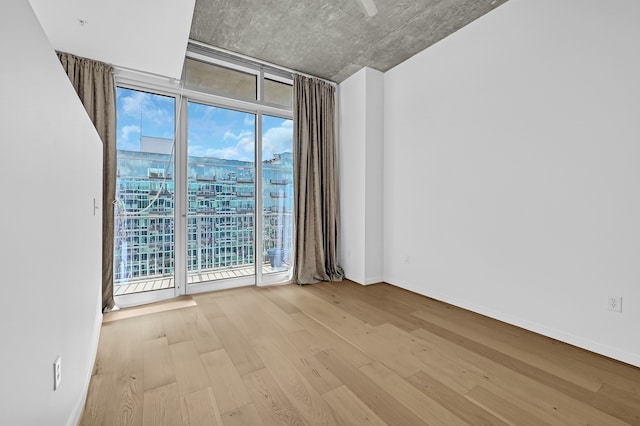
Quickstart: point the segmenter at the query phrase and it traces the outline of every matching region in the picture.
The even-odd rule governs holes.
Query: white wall
[[[100,215],[93,217],[93,198],[101,200],[101,142],[60,65],[27,0],[8,0],[0,4],[0,41],[4,60],[0,72],[0,113],[3,147],[0,163],[2,185],[2,207],[0,211],[0,240],[3,295],[0,310],[0,363],[3,367],[0,383],[0,425],[74,425],[81,410],[96,350],[100,321]],[[62,358],[62,380],[60,389],[53,392],[53,362],[59,354]]]
[[[339,185],[339,239],[338,262],[343,269],[347,278],[360,283],[364,283],[365,224],[363,220],[365,200],[365,164],[366,89],[365,69],[363,69],[340,84],[338,88],[338,163]]]
[[[640,339],[636,338],[640,316],[640,48],[640,2],[632,0],[513,0],[385,74],[384,206],[385,281],[540,332],[583,347],[640,366]],[[608,293],[623,296],[623,314],[605,309]]]
[[[339,85],[339,136],[338,140],[340,203],[339,264],[344,268],[346,277],[361,284],[369,284],[381,281],[383,276],[382,266],[382,208],[383,204],[382,176],[384,93],[383,87],[384,77],[381,72],[368,68],[364,68]]]
[[[366,199],[364,215],[365,227],[365,284],[377,283],[383,280],[383,182],[384,104],[384,74],[376,70],[365,68],[366,76],[366,158],[365,177],[366,185],[365,189]]]
[[[52,45],[57,50],[135,70],[180,79],[196,0],[119,0],[97,1],[75,0],[29,0],[37,17]],[[79,24],[78,19],[86,21],[84,25]]]

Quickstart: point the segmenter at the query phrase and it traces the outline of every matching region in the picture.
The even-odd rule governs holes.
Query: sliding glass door
[[[187,290],[197,288],[204,290],[251,284],[263,284],[286,281],[290,276],[292,268],[292,250],[293,164],[292,141],[293,124],[291,119],[282,118],[190,101],[187,103],[188,129],[187,133],[188,155],[187,177],[188,195],[187,230]]]
[[[255,196],[256,192],[255,173],[255,114],[188,101],[188,158],[187,175],[188,205],[187,284],[196,284],[220,280],[241,278],[238,282],[255,283]]]
[[[290,274],[292,266],[293,198],[293,120],[266,115],[262,115],[262,230],[262,271],[263,275],[281,273]]]
[[[121,296],[146,292],[161,291],[171,295],[174,287],[175,227],[174,215],[175,195],[174,165],[175,153],[175,115],[176,99],[172,97],[119,87],[117,91],[117,168],[115,216],[114,265],[114,296]]]
[[[248,285],[261,285],[287,281],[291,276],[293,264],[293,154],[292,87],[289,79],[266,73],[263,68],[236,64],[208,63],[201,54],[196,59],[186,58],[183,80],[166,82],[159,79],[147,82],[137,80],[137,75],[119,73],[117,95],[117,190],[115,204],[114,295],[119,306],[143,303],[183,294]]]

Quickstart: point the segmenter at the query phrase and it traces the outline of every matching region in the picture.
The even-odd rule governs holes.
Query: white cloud
[[[139,150],[139,143],[140,130],[139,126],[135,125],[125,125],[120,128],[120,134],[118,137],[118,149],[131,150]]]
[[[223,137],[224,140],[232,140],[236,141],[249,137],[253,138],[253,132],[251,131],[242,131],[238,133],[237,134],[230,131],[226,131]]]
[[[223,141],[230,145],[227,146],[211,148],[201,145],[191,144],[189,148],[189,155],[194,156],[202,156],[232,160],[249,161],[254,161],[255,137],[253,131],[242,130],[237,133],[227,130],[223,136]],[[278,127],[274,127],[270,128],[264,133],[262,141],[263,145],[262,154],[263,161],[269,160],[273,158],[275,154],[280,154],[286,152],[292,152],[293,148],[292,143],[292,139],[293,135],[292,130],[293,124],[291,120],[283,120]]]
[[[256,116],[247,114],[244,118],[244,125],[248,127],[254,127],[255,125],[255,117]]]
[[[170,113],[171,108],[161,108],[156,105],[157,102],[162,102],[165,98],[143,92],[137,91],[133,91],[131,94],[122,98],[122,107],[121,111],[126,115],[130,117],[150,120],[155,124],[160,125],[172,122],[174,118]],[[167,98],[166,102],[174,102]]]
[[[129,96],[124,96],[122,100],[122,111],[127,115],[135,117],[139,115],[145,95],[145,93],[135,91]]]
[[[136,134],[134,135],[139,136],[140,132],[140,127],[136,125],[126,125],[121,128],[121,136],[120,136],[124,142],[128,142],[130,141],[129,136],[132,134]]]
[[[292,130],[293,125],[292,120],[284,120],[279,127],[273,127],[267,130],[264,134],[262,140],[263,145],[262,154],[263,161],[272,159],[275,154],[279,154],[285,152],[292,152],[292,139],[293,135]]]
[[[200,145],[191,145],[189,148],[189,155],[194,156],[199,156],[231,160],[248,161],[254,161],[254,148],[255,144],[253,132],[242,132],[238,134],[227,132],[224,136],[224,140],[231,141],[233,144],[229,146],[218,148],[210,148]]]

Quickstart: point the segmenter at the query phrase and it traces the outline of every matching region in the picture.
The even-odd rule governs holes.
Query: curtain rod
[[[338,84],[330,80],[329,80],[281,66],[248,56],[210,45],[190,38],[187,42],[198,47],[223,54],[239,60],[246,61],[255,65],[262,65],[293,74],[298,74],[307,77],[318,79],[330,84],[335,87]]]

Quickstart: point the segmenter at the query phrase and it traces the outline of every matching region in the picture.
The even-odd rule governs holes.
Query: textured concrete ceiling
[[[384,72],[454,32],[507,1],[504,0],[374,0],[379,13],[373,17],[367,16],[359,0],[196,0],[190,38],[210,45],[337,82],[342,81],[365,66]]]

